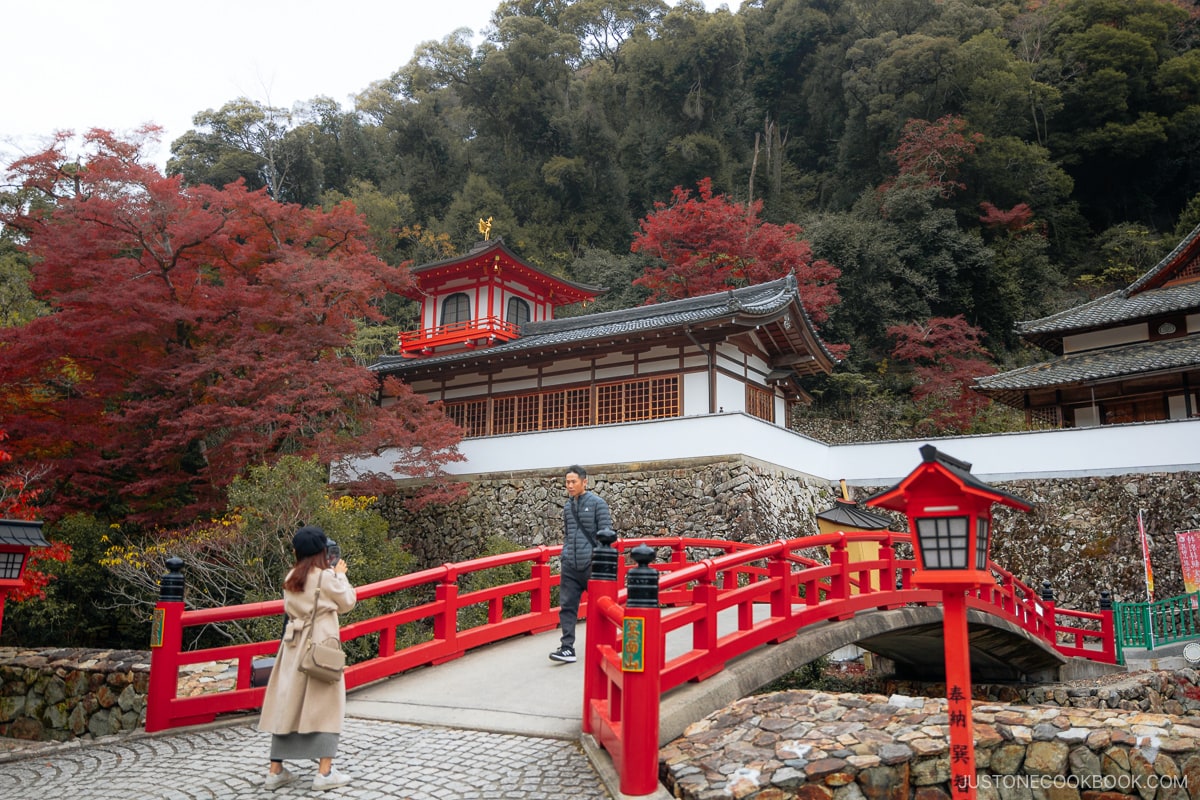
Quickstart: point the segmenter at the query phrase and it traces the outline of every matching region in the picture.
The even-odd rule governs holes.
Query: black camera
[[[327,538],[327,545],[326,549],[327,561],[328,566],[332,567],[336,565],[340,559],[340,546],[333,540]]]

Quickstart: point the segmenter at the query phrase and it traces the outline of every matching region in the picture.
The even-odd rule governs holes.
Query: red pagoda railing
[[[514,339],[519,336],[519,325],[493,316],[439,325],[432,327],[400,332],[398,338],[401,355],[415,355],[425,350],[452,344],[466,344],[470,347],[481,340],[492,343]]]

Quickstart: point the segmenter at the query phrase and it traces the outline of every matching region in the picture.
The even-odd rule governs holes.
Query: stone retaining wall
[[[610,503],[617,532],[626,537],[688,536],[765,543],[778,539],[817,533],[816,514],[833,504],[829,482],[748,459],[732,458],[665,463],[585,466],[589,473],[589,488]],[[480,556],[490,537],[500,535],[523,548],[562,543],[563,474],[556,471],[481,475],[470,478],[468,498],[450,507],[428,508],[415,514],[405,508],[403,495],[381,498],[380,510],[389,521],[394,535],[412,549],[422,568]]]
[[[0,736],[16,739],[55,741],[103,736],[144,727],[149,675],[149,653],[141,651],[62,649],[30,650],[6,647],[0,649]]]
[[[1046,578],[1051,581],[1059,607],[1097,611],[1100,590],[1109,590],[1114,601],[1145,601],[1145,580],[1136,523],[1138,509],[1144,509],[1157,597],[1185,593],[1174,531],[1200,527],[1200,472],[1178,472],[1123,476],[1005,482],[994,485],[1033,504],[1028,514],[997,505],[991,556],[1036,590]],[[589,471],[589,487],[610,502],[618,534],[629,537],[696,536],[760,543],[818,533],[815,514],[832,507],[837,489],[833,482],[741,457],[666,462],[596,465],[586,463],[586,452],[579,459]],[[448,508],[429,508],[415,514],[405,508],[403,494],[381,499],[380,508],[396,537],[414,552],[422,568],[481,555],[490,537],[500,535],[523,548],[561,543],[562,474],[557,470],[471,476],[468,498]],[[857,500],[887,487],[856,487]],[[904,519],[896,515],[895,530],[905,529]],[[914,467],[919,459],[914,442]]]
[[[901,695],[839,694],[797,690],[746,697],[690,726],[682,737],[668,744],[660,753],[661,778],[674,795],[682,800],[943,800],[958,795],[951,792],[946,700]],[[1024,706],[976,702],[973,712],[976,744],[977,796],[983,800],[1044,797],[1053,800],[1184,800],[1200,796],[1200,726],[1194,717],[1104,707],[1106,699],[1097,696],[1095,707]],[[1197,690],[1195,672],[1152,679],[1146,698],[1157,692],[1151,686],[1186,685],[1185,693]]]
[[[975,700],[1025,705],[1043,705],[1085,709],[1114,709],[1128,711],[1200,717],[1200,675],[1193,668],[1173,671],[1149,671],[1110,675],[1091,683],[1081,680],[1066,684],[1034,685],[1012,684],[973,684],[972,689]],[[945,684],[924,684],[908,681],[884,681],[883,688],[886,693],[916,696],[945,697]]]

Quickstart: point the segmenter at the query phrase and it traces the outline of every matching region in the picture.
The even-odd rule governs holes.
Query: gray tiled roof
[[[993,394],[1116,378],[1192,366],[1200,364],[1200,335],[1190,335],[1181,338],[1137,343],[1070,354],[1055,359],[999,374],[977,378],[974,387],[986,394]]]
[[[1046,347],[1047,334],[1057,334],[1078,330],[1108,326],[1135,319],[1192,309],[1200,307],[1200,281],[1162,288],[1146,288],[1170,277],[1168,273],[1179,265],[1179,260],[1200,241],[1200,224],[1165,257],[1152,268],[1128,286],[1092,301],[1039,319],[1018,323],[1015,331]]]
[[[1114,292],[1085,304],[1040,319],[1020,323],[1016,326],[1017,332],[1023,335],[1060,332],[1113,325],[1123,322],[1167,313],[1192,310],[1200,306],[1200,281],[1156,289],[1152,289],[1129,296],[1128,289]]]
[[[406,367],[420,365],[424,367],[475,359],[485,356],[533,351],[550,346],[610,339],[633,333],[670,329],[733,317],[752,319],[769,317],[796,301],[803,313],[805,324],[812,328],[812,323],[800,300],[795,277],[790,275],[774,281],[708,295],[625,309],[531,323],[521,326],[521,337],[488,348],[462,351],[417,358],[407,358],[399,355],[382,357],[370,368],[378,372],[403,372]],[[830,354],[822,340],[814,333],[814,337],[825,356],[835,364],[838,360]]]

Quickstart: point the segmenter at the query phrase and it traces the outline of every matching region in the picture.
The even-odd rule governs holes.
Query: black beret
[[[306,557],[318,554],[327,548],[327,538],[323,530],[317,526],[309,525],[299,529],[294,536],[292,542],[293,548],[299,557]]]

